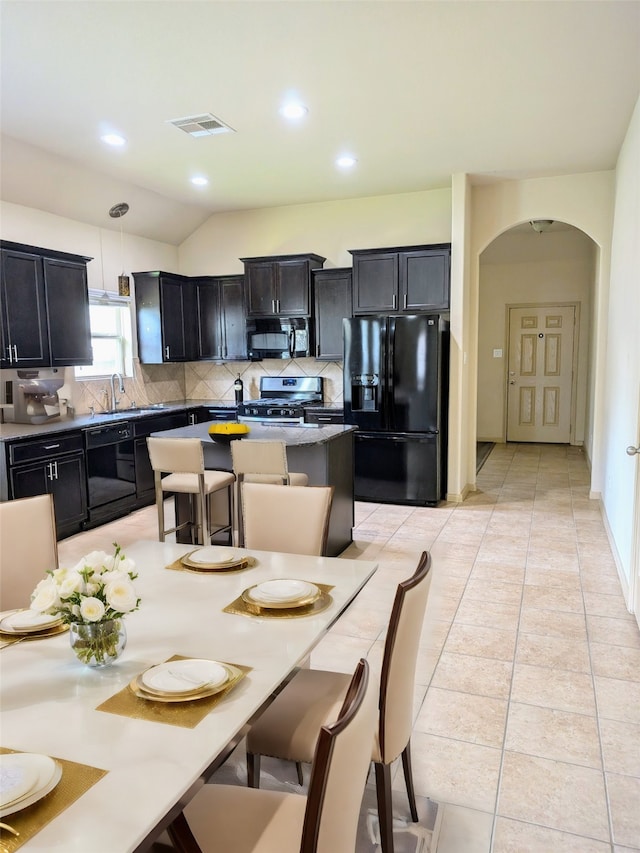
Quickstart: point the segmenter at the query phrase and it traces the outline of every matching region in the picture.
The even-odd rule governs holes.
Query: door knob
[[[632,456],[638,454],[640,454],[640,447],[628,446],[626,450],[627,455]]]
[[[516,385],[515,380],[510,380],[509,384],[512,385]]]

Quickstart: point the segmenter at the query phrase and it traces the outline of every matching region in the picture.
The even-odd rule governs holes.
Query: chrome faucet
[[[120,401],[116,396],[114,381],[116,378],[119,382],[119,392],[124,395],[125,389],[122,375],[119,373],[113,373],[110,378],[111,398],[111,406],[110,410],[113,412],[117,411],[117,406]]]

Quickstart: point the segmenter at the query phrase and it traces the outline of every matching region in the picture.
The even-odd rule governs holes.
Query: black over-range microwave
[[[308,357],[312,355],[312,327],[309,318],[271,317],[273,318],[251,318],[247,320],[247,344],[248,356],[250,360],[297,358]]]

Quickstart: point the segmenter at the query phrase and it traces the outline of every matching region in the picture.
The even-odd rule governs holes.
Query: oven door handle
[[[296,338],[295,334],[295,330],[291,330],[289,337],[289,353],[291,358],[294,358],[295,354],[295,342]]]

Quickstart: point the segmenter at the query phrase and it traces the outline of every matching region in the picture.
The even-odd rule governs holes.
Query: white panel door
[[[509,309],[509,340],[507,408],[507,441],[528,442],[569,443],[571,431],[575,313],[575,306],[535,306]]]

